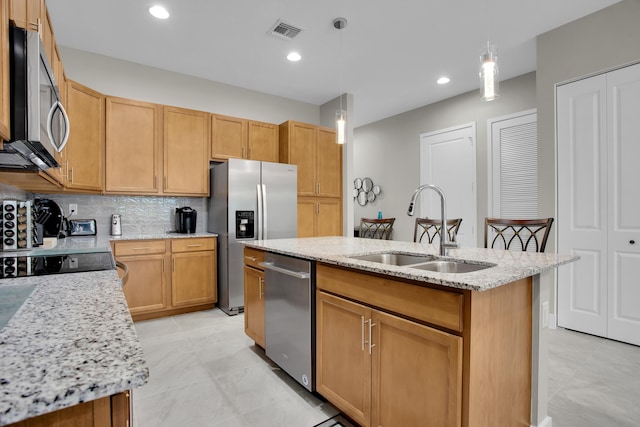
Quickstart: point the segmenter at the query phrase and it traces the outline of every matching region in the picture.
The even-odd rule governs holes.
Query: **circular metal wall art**
[[[360,206],[364,206],[368,203],[374,202],[376,198],[381,192],[381,187],[378,185],[374,185],[372,179],[368,177],[363,178],[355,178],[354,183],[353,196]]]

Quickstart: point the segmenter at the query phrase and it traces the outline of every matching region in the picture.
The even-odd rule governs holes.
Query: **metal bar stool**
[[[535,252],[544,252],[551,227],[554,220],[553,218],[531,219],[525,220],[519,219],[485,218],[485,224],[484,247],[498,249],[512,249],[526,251],[535,249]]]
[[[363,238],[367,238],[389,240],[391,235],[395,218],[369,219],[365,218],[361,218],[360,225],[359,237]]]
[[[420,218],[416,218],[415,223],[413,241],[416,242],[421,242],[423,238],[427,238],[429,244],[433,243],[436,236],[440,237],[441,219]],[[458,231],[462,221],[461,217],[456,219],[446,219],[446,226],[450,243],[456,241]]]

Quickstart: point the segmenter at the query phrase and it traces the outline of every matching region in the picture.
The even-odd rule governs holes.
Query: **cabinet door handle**
[[[261,301],[264,294],[264,280],[263,278],[259,278],[259,298]]]
[[[172,272],[175,272],[175,257],[172,261]]]
[[[70,177],[69,181],[73,184],[73,180],[74,176],[73,171],[73,167],[69,169],[69,173]]]
[[[369,348],[369,353],[371,356],[372,352],[372,347],[375,347],[375,344],[372,344],[372,327],[376,326],[377,325],[373,323],[371,319],[367,322],[369,322],[369,342],[368,340]]]
[[[162,262],[162,273],[166,272],[165,271],[165,261],[163,257]]]
[[[364,316],[361,316],[361,335],[362,351],[364,351],[365,339],[364,340],[365,328],[365,321]]]

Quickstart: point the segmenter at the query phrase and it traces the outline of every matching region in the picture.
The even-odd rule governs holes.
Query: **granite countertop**
[[[0,280],[0,294],[6,304],[0,308],[6,315],[0,324],[0,426],[141,386],[147,382],[149,373],[116,270],[27,277]],[[179,234],[175,233],[156,233],[117,236],[77,236],[57,240],[55,247],[40,247],[27,251],[0,252],[4,256],[53,255],[111,251],[110,241],[207,237],[217,237],[212,233]]]
[[[149,373],[121,287],[121,283],[115,270],[7,279],[0,280],[0,289],[5,285],[35,287],[30,295],[0,332],[0,426],[38,415],[142,386],[147,382]]]
[[[537,253],[476,248],[461,248],[449,250],[447,258],[440,257],[437,245],[410,242],[343,237],[316,237],[312,238],[279,239],[243,242],[248,246],[273,252],[364,271],[423,282],[476,291],[485,291],[527,277],[532,276],[579,259],[575,256],[546,253]],[[349,256],[389,252],[433,255],[440,259],[452,259],[483,264],[496,264],[493,267],[469,273],[441,273],[404,266],[389,265],[349,258]]]

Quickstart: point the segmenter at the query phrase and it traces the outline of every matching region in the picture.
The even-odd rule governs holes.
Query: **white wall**
[[[408,217],[406,213],[411,195],[420,182],[419,134],[476,121],[477,137],[477,165],[478,241],[481,245],[483,234],[483,222],[488,210],[487,175],[487,119],[534,108],[536,107],[535,73],[530,73],[500,83],[501,96],[498,100],[490,102],[481,102],[478,90],[410,111],[358,128],[354,130],[354,177],[369,177],[382,188],[382,192],[374,202],[362,207],[354,202],[354,222],[358,225],[360,217],[376,217],[379,210],[386,217],[396,217],[393,239],[411,241],[413,237],[414,217]]]
[[[60,52],[67,77],[106,95],[116,96],[233,116],[278,124],[288,120],[294,120],[312,124],[319,124],[320,114],[319,106],[259,92],[137,64],[62,46]]]

